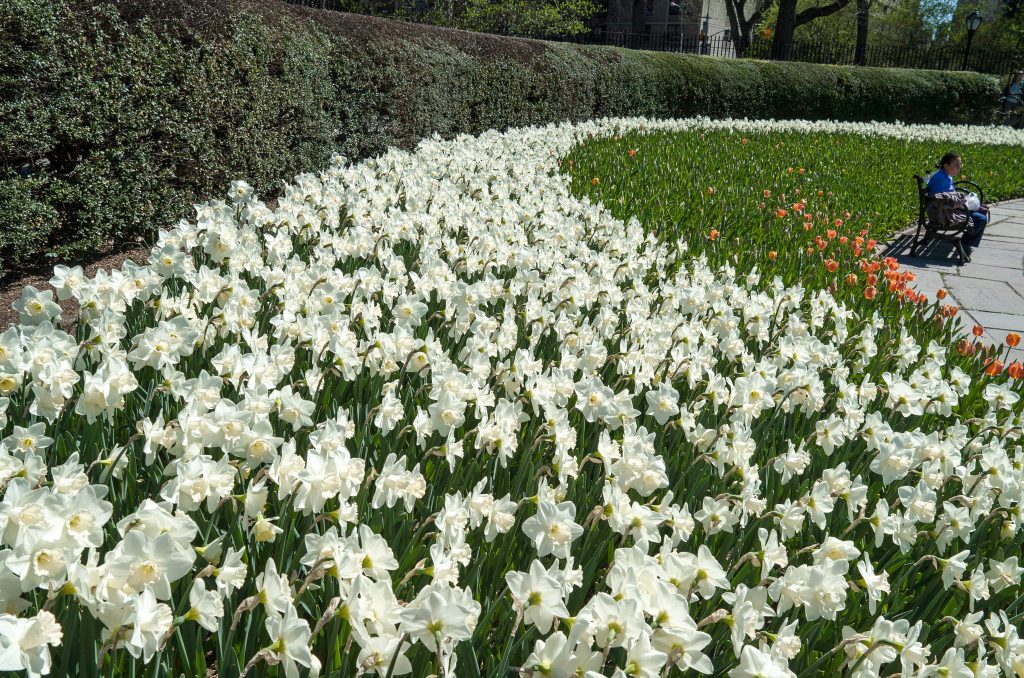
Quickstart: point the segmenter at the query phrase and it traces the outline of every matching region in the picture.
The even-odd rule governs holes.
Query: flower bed
[[[690,255],[574,193],[557,162],[589,136],[714,126],[706,121],[612,120],[425,141],[412,153],[393,151],[354,166],[339,157],[322,175],[300,174],[270,211],[243,181],[161,235],[148,263],[91,278],[60,266],[52,284],[82,307],[74,336],[54,328],[57,304],[29,288],[18,303],[23,323],[0,336],[2,540],[0,555],[0,670],[41,675],[407,675],[657,676],[692,671],[735,676],[897,672],[966,675],[965,661],[1010,675],[1024,662],[1017,626],[1020,607],[1021,387],[1006,373],[983,374],[973,358],[950,350],[955,335],[947,324],[897,325],[873,308],[848,306],[829,291]],[[984,130],[876,127],[876,134],[922,134],[967,143]]]

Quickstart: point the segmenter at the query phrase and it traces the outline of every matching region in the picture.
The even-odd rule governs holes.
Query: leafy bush
[[[358,159],[379,153],[390,146],[411,147],[424,137],[616,115],[811,118],[957,123],[986,121],[998,94],[998,83],[988,76],[771,63],[652,53],[504,38],[251,0],[208,3],[192,0],[100,1],[10,0],[0,7],[0,52],[6,56],[0,68],[0,206],[8,220],[0,232],[0,267],[79,255],[113,239],[144,238],[181,217],[199,197],[221,191],[230,177],[245,176],[262,195],[274,195],[281,181],[303,168],[323,166],[333,150]]]

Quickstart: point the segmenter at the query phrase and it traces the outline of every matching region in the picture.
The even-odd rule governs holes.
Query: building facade
[[[608,0],[606,13],[595,18],[593,28],[596,34],[628,34],[632,36],[644,36],[651,40],[660,42],[666,39],[682,38],[684,42],[691,42],[703,35],[716,42],[729,42],[730,27],[724,0]]]

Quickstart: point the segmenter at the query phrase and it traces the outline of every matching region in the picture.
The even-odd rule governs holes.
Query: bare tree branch
[[[818,18],[831,15],[839,11],[849,4],[850,0],[837,0],[831,4],[819,7],[813,7],[805,9],[797,14],[795,25],[799,26]]]

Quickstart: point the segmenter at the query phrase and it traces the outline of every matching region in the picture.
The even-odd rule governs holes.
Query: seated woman
[[[965,225],[970,219],[971,223],[960,240],[969,256],[972,248],[979,247],[988,219],[983,212],[968,210],[966,203],[966,197],[955,189],[954,179],[962,169],[962,158],[956,153],[948,152],[940,160],[937,171],[930,176],[927,186],[928,202],[926,208],[929,218],[934,221],[952,226]]]

